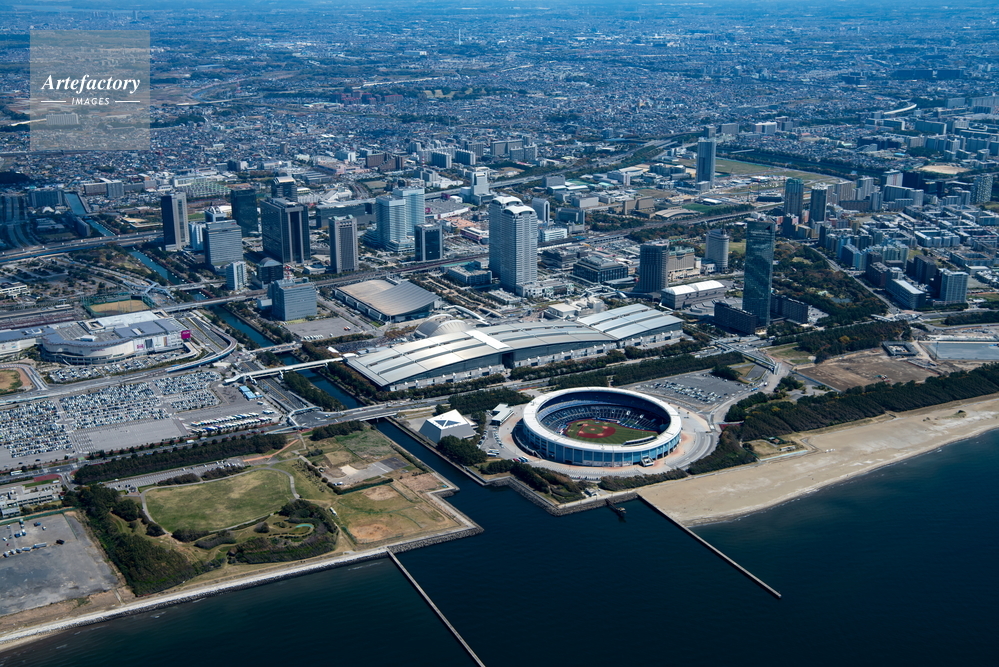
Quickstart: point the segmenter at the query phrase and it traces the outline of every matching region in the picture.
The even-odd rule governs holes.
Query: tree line
[[[874,348],[880,346],[882,342],[890,340],[902,340],[910,337],[911,330],[907,322],[891,322],[873,321],[814,332],[779,338],[774,341],[774,345],[781,345],[796,341],[798,350],[815,355],[815,363],[819,363],[831,357],[848,352]]]
[[[320,441],[331,437],[348,435],[355,432],[365,430],[366,427],[364,422],[354,420],[333,424],[314,429],[309,436],[310,440],[315,441]]]
[[[609,376],[613,376],[615,385],[620,386],[655,378],[677,375],[742,362],[743,358],[739,352],[730,352],[722,354],[698,358],[688,354],[667,358],[645,360],[636,364],[626,365],[595,371],[560,377],[553,384],[558,389],[592,386],[608,386]]]
[[[346,407],[338,400],[312,383],[303,375],[294,371],[284,371],[283,380],[294,393],[327,412],[342,411]]]
[[[784,435],[878,416],[888,411],[907,411],[954,401],[964,400],[999,392],[999,364],[992,363],[970,371],[959,371],[943,376],[927,378],[925,382],[918,384],[913,381],[893,384],[879,383],[849,389],[841,393],[832,392],[819,396],[803,396],[797,402],[779,401],[769,404],[765,410],[759,409],[748,412],[738,433],[743,441]]]
[[[176,447],[170,450],[163,450],[144,455],[134,454],[130,457],[117,459],[103,463],[86,465],[80,468],[74,475],[74,482],[81,485],[110,480],[135,476],[195,465],[246,454],[260,454],[283,447],[286,439],[283,435],[260,434],[251,436],[234,436],[220,440],[216,439],[189,447]]]
[[[137,534],[120,529],[115,515],[128,522],[141,521],[148,524],[147,533],[155,533],[153,526],[141,512],[141,508],[133,501],[120,498],[119,492],[99,485],[83,486],[67,495],[65,502],[82,510],[90,527],[111,561],[123,575],[128,585],[136,595],[146,595],[162,591],[180,584],[198,574],[198,569],[180,553]]]
[[[477,412],[482,412],[491,410],[500,404],[505,403],[509,405],[515,405],[524,404],[530,401],[530,397],[520,392],[505,388],[496,389],[463,394],[456,394],[449,397],[448,402],[451,408],[462,414],[468,415]]]

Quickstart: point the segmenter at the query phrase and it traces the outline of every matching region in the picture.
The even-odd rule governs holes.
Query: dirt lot
[[[138,312],[149,310],[149,308],[143,301],[136,299],[90,305],[91,310],[102,315],[114,315]]]
[[[827,360],[817,366],[798,369],[806,376],[828,385],[838,390],[844,390],[854,386],[870,384],[886,378],[889,383],[914,381],[921,382],[934,373],[929,370],[915,366],[901,359],[888,357],[881,349],[858,352]],[[882,379],[879,375],[887,376]]]

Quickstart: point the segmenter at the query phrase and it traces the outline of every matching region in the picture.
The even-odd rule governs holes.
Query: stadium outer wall
[[[537,397],[524,407],[522,416],[513,431],[517,444],[525,451],[554,462],[580,466],[621,467],[640,463],[645,456],[654,460],[670,453],[680,441],[681,423],[679,412],[671,405],[655,397],[624,389],[595,387],[566,389]],[[596,413],[599,407],[626,408],[640,411],[664,422],[665,429],[647,440],[629,444],[602,444],[599,439],[586,442],[564,436],[541,423],[564,410],[575,410],[573,421],[587,418],[606,419]]]

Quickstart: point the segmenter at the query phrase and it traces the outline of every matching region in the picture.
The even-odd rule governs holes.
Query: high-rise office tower
[[[471,185],[473,195],[481,196],[489,194],[489,188],[488,173],[478,171],[472,174]]]
[[[237,186],[230,190],[229,199],[232,210],[232,217],[242,229],[245,236],[259,233],[259,215],[257,205],[256,193],[251,185]]]
[[[516,197],[500,195],[496,197],[490,202],[488,210],[490,243],[489,248],[489,268],[495,277],[499,275],[501,262],[500,247],[502,212],[506,207],[514,205],[522,205],[522,201]]]
[[[742,310],[755,315],[759,326],[766,326],[770,320],[770,308],[776,223],[766,219],[749,220],[746,229],[746,244],[745,271]]]
[[[728,269],[728,263],[730,236],[724,229],[712,229],[707,233],[706,242],[705,259],[714,263],[717,272],[726,272]]]
[[[550,209],[550,203],[548,199],[537,197],[533,197],[531,201],[531,206],[535,211],[538,218],[539,224],[544,224],[548,222],[551,216]]]
[[[376,232],[375,239],[380,247],[396,251],[411,241],[416,226],[425,222],[425,189],[407,187],[394,189],[391,195],[383,195],[376,198],[375,206],[376,222]]]
[[[244,288],[247,282],[247,266],[245,261],[238,261],[230,264],[225,267],[226,290],[236,290]]]
[[[827,186],[824,185],[811,188],[811,196],[809,210],[809,223],[813,226],[817,223],[826,221],[827,193],[828,195]]]
[[[242,230],[234,220],[224,220],[226,221],[208,223],[205,227],[204,238],[205,262],[216,270],[234,262],[243,261]]]
[[[266,200],[261,203],[261,222],[264,253],[284,264],[301,264],[307,262],[312,255],[307,212],[304,207],[296,203],[280,198]]]
[[[420,262],[435,261],[443,258],[444,235],[443,228],[440,224],[427,223],[416,227],[414,240],[415,250],[415,261]]]
[[[403,243],[407,237],[411,235],[412,227],[409,223],[406,208],[406,201],[400,198],[396,198],[389,195],[381,195],[375,199],[376,229],[376,239],[379,246],[383,248],[388,248],[395,244]]]
[[[192,222],[188,224],[189,234],[189,245],[192,250],[196,252],[202,252],[204,249],[204,234],[206,225],[203,223],[196,223]]]
[[[330,255],[330,273],[339,273],[358,270],[358,251],[357,224],[354,216],[341,216],[333,219],[329,225]]]
[[[644,293],[658,292],[668,287],[669,243],[645,243],[640,246],[640,252],[638,272],[639,278],[635,288],[635,292]]]
[[[406,187],[393,189],[393,196],[404,200],[408,227],[407,235],[412,235],[417,225],[424,224],[426,215],[425,189],[421,188]]]
[[[716,143],[714,139],[704,138],[698,139],[697,146],[696,177],[697,182],[708,182],[714,185],[716,160]]]
[[[519,200],[503,207],[499,214],[498,234],[494,237],[490,232],[490,247],[496,244],[498,252],[498,275],[501,287],[509,292],[518,293],[518,288],[537,281],[538,268],[537,245],[538,228],[537,217],[533,208],[523,205]]]
[[[796,216],[800,224],[803,219],[802,217],[804,205],[804,184],[803,180],[796,178],[788,178],[785,183],[783,210],[786,216]]]
[[[297,184],[294,178],[290,176],[277,176],[272,180],[271,187],[271,192],[272,198],[281,198],[293,202],[297,201]]]
[[[288,321],[306,318],[317,314],[317,294],[315,286],[306,278],[299,279],[285,279],[272,282],[268,287],[268,295],[272,301],[272,317],[277,320]]]
[[[189,244],[189,235],[186,193],[180,192],[161,196],[161,211],[163,224],[164,242],[164,248],[168,251],[179,251]]]

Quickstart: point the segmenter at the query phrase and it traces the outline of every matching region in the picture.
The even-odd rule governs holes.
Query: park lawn
[[[656,435],[653,431],[649,431],[630,428],[619,425],[619,424],[590,419],[591,420],[581,420],[570,425],[566,433],[567,437],[591,444],[597,444],[618,445],[629,441]],[[580,437],[576,434],[582,426],[589,423],[594,423],[609,426],[615,429],[614,433],[608,436],[599,438],[592,438]]]
[[[264,469],[191,486],[158,488],[146,492],[145,498],[151,519],[170,532],[183,528],[213,531],[247,522],[278,510],[292,498],[289,478],[282,472]]]
[[[387,437],[375,429],[371,428],[349,434],[345,436],[336,436],[337,441],[344,447],[360,458],[369,461],[382,459],[396,454]]]
[[[286,471],[294,477],[296,491],[301,498],[318,502],[322,504],[329,501],[334,496],[333,492],[311,473],[305,470],[304,465],[299,459],[283,461],[273,467]]]
[[[453,521],[443,515],[426,502],[414,502],[405,497],[390,485],[386,484],[338,496],[334,504],[338,519],[358,543],[368,544],[388,539],[396,539],[432,530],[437,530],[453,525]]]

